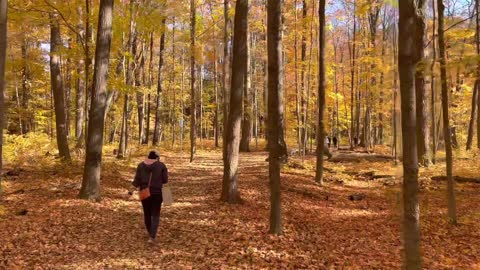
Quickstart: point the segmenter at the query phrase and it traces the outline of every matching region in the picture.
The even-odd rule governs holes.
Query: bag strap
[[[153,170],[150,174],[149,182],[147,187],[149,188],[151,184],[152,177],[153,173]]]

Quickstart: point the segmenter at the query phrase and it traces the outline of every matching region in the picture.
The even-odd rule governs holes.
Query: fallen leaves
[[[284,236],[268,235],[269,199],[267,164],[264,153],[241,154],[239,186],[245,203],[241,205],[229,205],[220,202],[222,162],[220,152],[200,152],[195,162],[191,165],[185,156],[167,152],[166,162],[171,172],[171,185],[176,201],[174,205],[162,209],[158,245],[153,247],[147,245],[140,203],[127,193],[137,159],[119,161],[107,157],[102,176],[103,199],[99,204],[77,199],[81,167],[74,166],[68,170],[34,167],[22,172],[18,179],[6,181],[5,205],[0,210],[0,268],[13,269],[138,269],[307,269],[400,269],[402,260],[400,191],[399,186],[387,187],[376,181],[366,182],[355,175],[347,175],[345,171],[360,171],[364,168],[384,174],[396,174],[389,160],[327,163],[327,180],[345,177],[342,186],[331,180],[325,188],[314,185],[312,168],[313,156],[306,160],[304,170],[299,160],[292,160],[293,166],[282,174],[282,195],[284,218]],[[421,195],[422,245],[425,267],[433,269],[453,268],[466,269],[479,268],[480,252],[480,225],[478,184],[459,184],[458,201],[460,225],[454,228],[447,223],[444,212],[446,205],[443,184],[428,183],[438,188],[424,190]],[[361,201],[350,201],[347,196],[361,192],[367,196]],[[426,175],[438,174],[439,167],[421,171]],[[24,217],[15,215],[21,208],[29,211]],[[25,190],[20,194],[12,194],[17,190]]]

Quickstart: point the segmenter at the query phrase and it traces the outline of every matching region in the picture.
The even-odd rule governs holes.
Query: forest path
[[[18,176],[6,178],[5,214],[0,215],[0,268],[13,269],[38,268],[53,269],[229,269],[235,268],[316,269],[342,268],[364,269],[368,268],[399,269],[401,261],[400,222],[400,206],[401,196],[398,187],[385,187],[380,183],[358,179],[345,171],[377,170],[395,172],[391,161],[327,163],[326,188],[314,185],[312,165],[315,158],[309,156],[304,164],[305,169],[295,169],[299,159],[294,157],[285,168],[282,178],[285,235],[278,237],[268,235],[269,199],[266,152],[241,153],[239,187],[245,203],[241,205],[227,205],[219,201],[223,171],[221,153],[217,151],[200,151],[194,163],[189,163],[187,155],[169,152],[162,153],[162,158],[169,167],[175,205],[162,208],[158,244],[152,247],[146,244],[147,237],[142,221],[141,205],[136,198],[127,194],[136,164],[143,159],[137,154],[129,160],[116,161],[111,154],[106,156],[102,182],[103,199],[99,204],[76,199],[81,178],[81,164],[33,167],[26,167]],[[422,190],[422,224],[423,246],[435,246],[425,250],[425,265],[430,268],[458,267],[464,269],[480,268],[480,216],[478,212],[478,185],[466,184],[458,185],[459,210],[461,225],[457,227],[448,226],[445,219],[444,187],[433,183],[431,188]],[[354,193],[366,194],[365,200],[352,202],[347,197]],[[19,211],[28,210],[25,216]]]

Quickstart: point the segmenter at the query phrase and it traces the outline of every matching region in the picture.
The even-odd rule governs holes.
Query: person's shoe
[[[155,244],[155,239],[150,237],[148,241],[146,242],[149,244]]]

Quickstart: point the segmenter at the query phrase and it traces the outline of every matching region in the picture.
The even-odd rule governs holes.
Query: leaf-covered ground
[[[266,152],[242,154],[239,186],[245,203],[241,205],[227,205],[219,201],[222,173],[221,153],[217,151],[200,151],[197,160],[190,165],[186,154],[164,152],[162,158],[170,168],[171,184],[176,200],[174,205],[162,209],[159,243],[155,246],[146,245],[147,236],[144,230],[140,203],[127,193],[135,165],[142,157],[134,154],[130,160],[116,161],[111,154],[106,156],[102,179],[103,199],[100,203],[83,201],[76,198],[81,180],[81,164],[62,165],[53,162],[48,165],[33,162],[16,170],[17,176],[6,176],[4,205],[0,210],[0,269],[268,269],[401,269],[401,206],[400,179],[401,167],[395,167],[393,161],[380,156],[345,152],[335,154],[334,162],[327,162],[326,187],[315,186],[313,179],[314,157],[308,157],[303,166],[300,160],[293,158],[285,168],[282,176],[285,235],[279,237],[268,234],[269,198]],[[446,216],[446,182],[431,182],[430,176],[441,174],[443,167],[439,165],[421,170],[421,213],[422,245],[425,269],[480,269],[480,184],[457,184],[458,226],[449,225]],[[478,158],[456,160],[456,173],[479,177]],[[347,196],[357,193],[365,194],[366,198],[360,201],[351,201]]]

